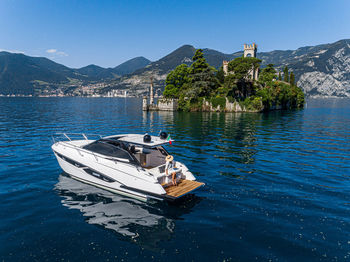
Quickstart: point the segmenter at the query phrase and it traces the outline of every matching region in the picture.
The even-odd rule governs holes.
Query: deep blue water
[[[76,261],[243,261],[350,261],[350,101],[345,99],[309,100],[305,110],[272,112],[265,114],[183,113],[156,112],[142,113],[140,99],[94,98],[0,98],[0,261],[65,260]],[[50,135],[60,131],[73,132],[98,133],[104,135],[123,133],[158,133],[160,129],[168,131],[176,142],[167,148],[178,160],[183,161],[206,186],[184,201],[176,204],[158,203],[145,203],[109,193],[73,180],[62,173],[50,148],[51,144]]]

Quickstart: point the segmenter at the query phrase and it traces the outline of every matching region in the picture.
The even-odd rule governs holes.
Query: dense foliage
[[[227,99],[231,102],[238,102],[241,107],[248,111],[257,111],[268,110],[278,108],[292,108],[303,107],[304,103],[304,95],[301,89],[295,85],[295,77],[293,71],[289,74],[287,66],[283,71],[283,82],[280,71],[278,74],[273,65],[269,64],[260,71],[258,80],[252,79],[252,73],[260,68],[261,60],[253,57],[239,57],[228,63],[228,74],[225,75],[222,67],[218,70],[210,66],[204,57],[202,49],[198,49],[195,53],[192,65],[188,66],[184,64],[178,66],[167,75],[164,95],[165,98],[174,98],[179,99],[179,109],[187,111],[203,110],[203,101],[209,101],[213,108],[225,109]]]
[[[165,90],[163,95],[165,96],[163,97],[179,98],[180,92],[180,91],[184,85],[185,84],[189,82],[189,69],[187,65],[185,64],[181,64],[168,74],[165,82],[166,84]]]

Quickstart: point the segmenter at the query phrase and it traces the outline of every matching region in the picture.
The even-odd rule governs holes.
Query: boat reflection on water
[[[67,174],[63,173],[59,177],[55,189],[62,198],[63,196],[62,204],[70,209],[77,209],[81,211],[86,218],[87,223],[101,226],[107,229],[115,231],[120,236],[143,246],[151,248],[155,248],[158,242],[169,239],[174,232],[175,228],[175,221],[185,214],[191,212],[191,208],[201,200],[198,196],[192,195],[180,203],[170,205],[165,202],[146,203],[141,201],[125,197],[82,183],[71,178]]]

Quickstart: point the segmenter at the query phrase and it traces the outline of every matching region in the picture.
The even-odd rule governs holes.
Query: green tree
[[[225,76],[222,65],[217,72],[216,75],[216,77],[220,84],[224,84]]]
[[[181,88],[182,89],[184,85],[184,84],[189,82],[189,67],[185,64],[181,64],[168,74],[165,81],[166,85],[163,95],[164,97],[169,98],[179,98]]]
[[[193,62],[190,68],[190,72],[189,77],[191,84],[191,90],[187,90],[187,95],[192,98],[196,98],[205,96],[209,96],[218,86],[218,81],[215,76],[215,68],[211,67],[206,61],[204,57],[203,50],[201,49],[197,49],[193,58]]]
[[[239,81],[246,81],[250,79],[250,74],[251,70],[255,70],[259,68],[260,66],[261,60],[254,57],[238,57],[231,61],[228,65],[228,71],[234,74],[235,78]]]
[[[262,98],[262,102],[264,106],[265,109],[267,110],[271,108],[273,101],[273,97],[270,86],[269,88],[265,87],[258,90],[256,95]]]
[[[203,50],[201,49],[197,49],[192,59],[193,61],[193,62],[191,66],[191,74],[201,73],[206,71],[209,69],[209,65],[204,57]]]
[[[261,60],[253,57],[239,57],[229,62],[228,67],[229,74],[232,75],[230,80],[231,84],[233,79],[235,80],[235,85],[230,85],[235,88],[234,93],[235,93],[235,97],[241,99],[247,97],[255,92],[255,85],[251,78],[251,74],[252,70],[257,70],[260,66]],[[226,83],[226,78],[225,81]]]
[[[295,84],[295,76],[293,72],[291,72],[290,75],[290,79],[289,80],[291,81],[289,81],[292,86],[296,85]]]
[[[224,82],[224,88],[228,90],[228,96],[235,98],[239,97],[241,95],[237,85],[237,80],[233,74],[229,74],[225,77]]]
[[[276,71],[273,66],[275,65],[271,64],[268,64],[261,72],[259,76],[259,83],[263,85],[264,86],[268,83],[272,81],[274,79],[276,79]]]
[[[289,77],[288,68],[286,65],[283,71],[284,75],[284,77],[283,81],[288,82],[289,82]]]
[[[278,80],[282,81],[282,78],[280,70],[279,73]]]

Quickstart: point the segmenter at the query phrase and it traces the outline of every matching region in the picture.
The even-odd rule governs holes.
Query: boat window
[[[97,141],[83,147],[84,149],[97,153],[107,156],[115,157],[117,158],[126,159],[130,161],[131,162],[133,162],[133,160],[129,153],[122,149],[108,143],[106,143],[102,141]]]
[[[160,147],[144,147],[142,151],[143,152],[138,152],[134,154],[134,155],[138,161],[141,165],[143,167],[148,169],[163,165],[165,164],[165,157],[168,155],[164,148]]]
[[[160,146],[159,145],[158,149],[161,153],[162,155],[167,156],[168,154],[168,153],[164,147]]]

